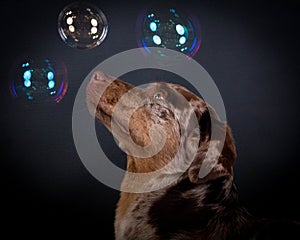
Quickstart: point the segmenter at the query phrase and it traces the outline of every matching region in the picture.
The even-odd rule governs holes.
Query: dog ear
[[[200,134],[200,141],[196,156],[188,170],[188,176],[191,182],[196,183],[201,183],[224,176],[229,176],[233,174],[233,166],[236,156],[236,151],[231,131],[228,125],[220,120],[214,109],[200,99],[198,100],[203,102],[193,107],[199,122]],[[204,103],[207,107],[198,107]],[[224,145],[222,146],[223,141]]]
[[[196,183],[200,183],[215,179],[224,176],[229,176],[233,174],[233,165],[236,158],[236,150],[230,127],[226,123],[221,121],[215,110],[204,101],[193,93],[180,85],[174,84],[170,84],[174,89],[184,96],[193,108],[199,124],[200,134],[200,141],[195,157],[187,171],[188,176],[191,182]]]

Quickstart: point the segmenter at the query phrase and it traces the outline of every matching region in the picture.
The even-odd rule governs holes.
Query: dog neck
[[[199,184],[191,183],[188,178],[184,178],[177,184],[171,187],[158,199],[153,204],[149,211],[150,219],[154,219],[151,223],[157,229],[158,233],[166,238],[172,237],[164,234],[177,232],[177,228],[187,232],[197,231],[202,228],[204,237],[208,236],[210,232],[215,232],[217,236],[221,236],[213,239],[226,239],[222,237],[223,232],[216,233],[216,232],[223,228],[216,227],[222,225],[228,227],[229,224],[233,229],[242,224],[246,224],[251,217],[249,213],[238,203],[237,191],[232,176],[227,176]],[[234,219],[239,219],[235,223]],[[210,239],[210,238],[202,238],[205,239]]]

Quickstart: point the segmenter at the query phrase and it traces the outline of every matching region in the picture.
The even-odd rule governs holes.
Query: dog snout
[[[98,71],[94,73],[91,80],[97,82],[106,81],[107,77],[103,72],[99,71]]]
[[[96,71],[92,76],[90,81],[87,86],[86,90],[88,98],[88,102],[93,103],[94,105],[98,104],[99,98],[105,89],[114,79],[113,77],[107,75],[100,71]]]
[[[111,77],[104,74],[103,72],[98,71],[94,73],[93,74],[89,83],[87,87],[87,92],[94,92],[100,89],[100,90],[110,84],[114,79]]]
[[[104,73],[100,71],[96,71],[95,73],[94,71],[92,78],[91,77],[91,82],[98,83],[98,84],[105,83],[110,83],[115,80],[117,79],[111,76],[107,75]]]

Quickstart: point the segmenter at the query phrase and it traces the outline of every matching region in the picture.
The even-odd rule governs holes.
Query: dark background
[[[100,7],[107,17],[109,24],[109,32],[103,44],[93,50],[83,50],[73,49],[64,44],[59,37],[56,27],[58,14],[69,1],[1,1],[1,65],[0,92],[1,206],[2,228],[12,235],[17,233],[43,236],[51,233],[58,234],[61,229],[70,236],[76,236],[80,232],[96,234],[99,238],[112,239],[114,211],[119,193],[102,184],[92,177],[80,161],[73,142],[71,125],[73,104],[77,91],[85,77],[97,64],[114,54],[137,47],[135,29],[137,16],[151,2],[147,1],[100,1],[91,1]],[[278,218],[290,218],[300,221],[299,192],[299,119],[299,53],[299,9],[296,5],[297,1],[225,1],[173,1],[192,11],[201,24],[202,42],[199,52],[194,57],[212,76],[222,95],[227,112],[227,119],[232,128],[237,147],[238,157],[235,167],[235,178],[243,203],[254,215]],[[58,105],[44,104],[30,104],[11,98],[7,87],[9,70],[18,58],[23,55],[38,56],[55,56],[64,61],[68,69],[69,89],[63,100]],[[105,141],[110,136],[101,127]],[[107,145],[116,148],[107,140]],[[115,157],[120,157],[116,151]]]

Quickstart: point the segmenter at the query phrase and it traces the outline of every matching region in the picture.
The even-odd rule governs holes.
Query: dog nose
[[[104,80],[108,77],[103,73],[104,72],[98,71],[94,73],[92,79],[92,80],[99,81],[106,81]]]
[[[95,71],[97,72],[94,72],[92,77],[91,79],[91,83],[103,85],[104,84],[109,84],[115,80],[116,80],[116,78],[109,75],[107,75],[104,73],[100,71]]]

